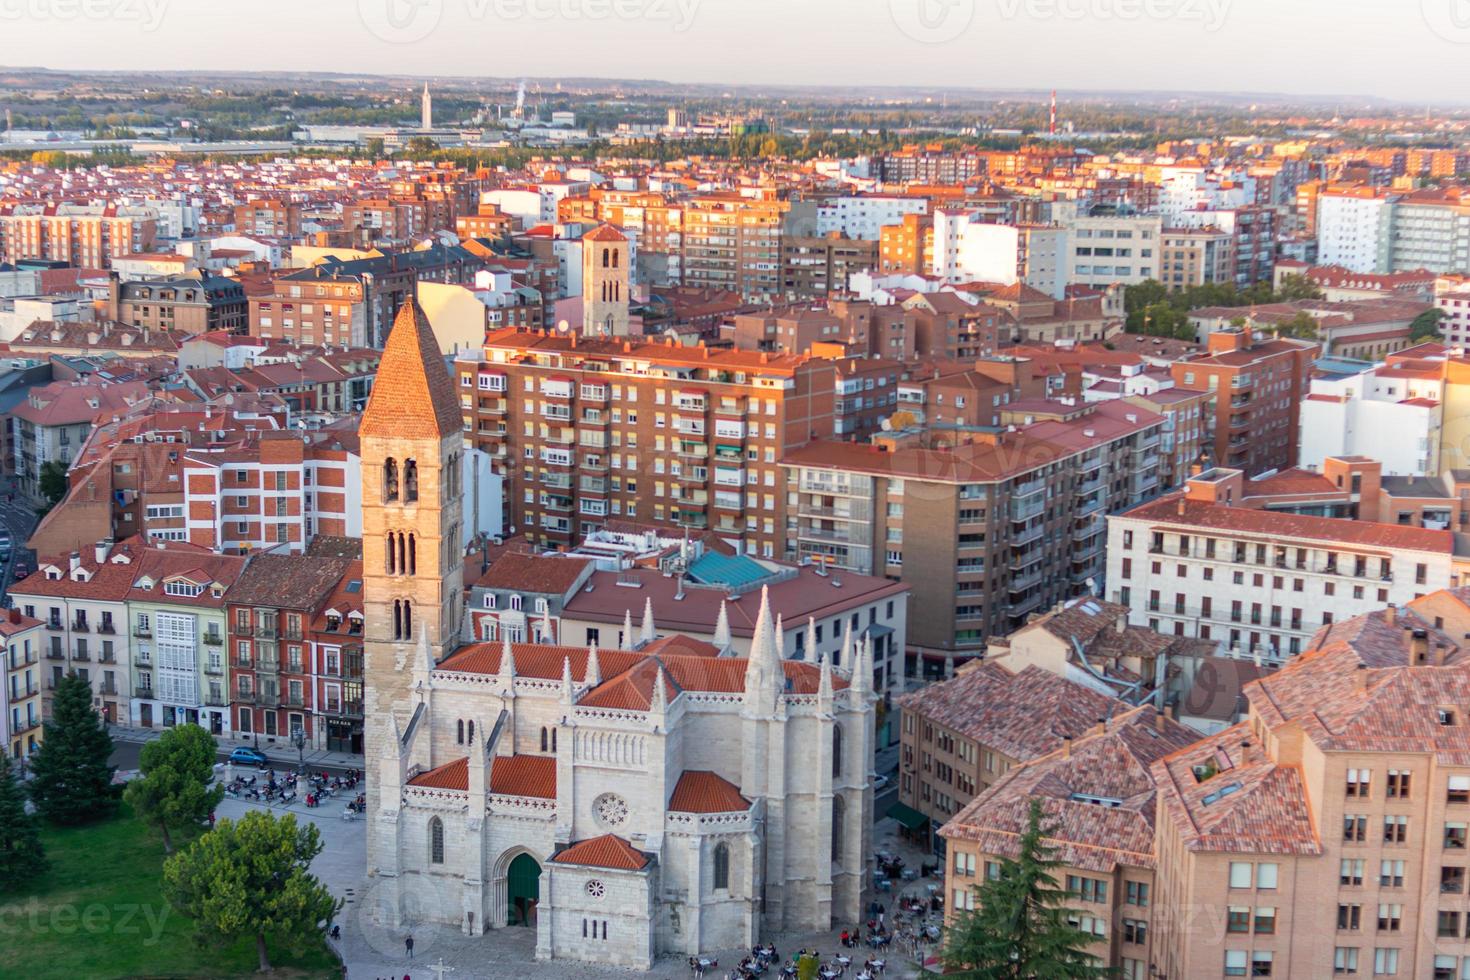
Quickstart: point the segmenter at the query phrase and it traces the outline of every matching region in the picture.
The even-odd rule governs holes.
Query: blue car
[[[269,761],[265,754],[253,748],[241,746],[234,749],[230,754],[229,761],[234,764],[247,765],[254,765],[258,767],[264,767],[268,765]]]

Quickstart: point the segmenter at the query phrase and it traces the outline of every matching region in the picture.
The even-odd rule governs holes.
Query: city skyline
[[[538,76],[665,79],[671,83],[758,86],[886,85],[963,90],[1100,89],[1122,92],[1222,93],[1393,99],[1412,104],[1445,103],[1470,31],[1456,20],[1451,0],[1392,7],[1363,0],[1331,5],[1318,0],[1274,8],[1256,0],[863,0],[837,11],[826,1],[794,7],[769,0],[610,0],[602,5],[553,0],[366,0],[323,3],[303,9],[268,1],[262,14],[242,24],[231,10],[187,8],[164,0],[113,0],[66,19],[39,0],[0,9],[17,50],[57,52],[44,60],[49,68],[142,71],[167,63],[170,70],[392,72],[460,78]],[[319,64],[321,30],[354,42],[337,48],[330,64]],[[210,35],[235,40],[222,50],[189,42]],[[89,20],[114,22],[111,32],[74,30]],[[274,31],[272,11],[291,18],[292,32]],[[888,76],[896,55],[914,63]],[[1234,51],[1230,58],[1200,59],[1205,51]],[[1365,73],[1354,62],[1371,58],[1379,70]],[[1136,52],[1153,49],[1157,56],[1140,60]]]

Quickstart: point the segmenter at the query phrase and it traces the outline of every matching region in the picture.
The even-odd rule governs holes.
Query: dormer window
[[[183,580],[165,582],[164,589],[166,594],[171,596],[186,597],[196,597],[202,594],[204,586]]]
[[[1436,713],[1438,724],[1448,727],[1457,725],[1457,713],[1454,708],[1440,707],[1436,709]]]

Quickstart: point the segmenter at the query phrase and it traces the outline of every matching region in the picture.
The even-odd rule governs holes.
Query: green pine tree
[[[1062,864],[1053,857],[1055,850],[1044,842],[1050,829],[1043,826],[1040,800],[1033,800],[1017,858],[1002,860],[998,874],[976,889],[976,910],[959,912],[949,929],[943,957],[950,976],[973,980],[1082,980],[1116,976],[1112,969],[1099,965],[1087,950],[1094,938],[1069,923],[1067,904],[1071,897],[1057,882],[1053,871]]]
[[[312,859],[323,849],[319,832],[313,823],[298,826],[292,813],[278,819],[273,815],[256,809],[237,822],[222,818],[214,829],[164,863],[164,895],[172,906],[195,920],[202,938],[207,940],[251,938],[255,942],[260,972],[270,971],[268,943],[274,942],[300,954],[312,941],[320,942],[323,931],[341,906],[320,881],[308,872]]]
[[[43,742],[30,763],[34,778],[28,783],[31,798],[41,816],[54,823],[66,825],[82,824],[110,817],[116,809],[117,795],[112,785],[114,769],[108,762],[113,750],[113,742],[101,718],[92,706],[92,690],[88,682],[71,672],[57,684],[52,706],[52,719],[45,724]]]
[[[209,817],[223,796],[223,785],[211,786],[217,746],[214,738],[198,724],[183,724],[167,730],[159,739],[145,745],[140,756],[141,777],[129,783],[123,797],[137,816],[158,826],[162,834],[165,853],[173,853],[170,828],[197,825]]]
[[[47,864],[34,817],[26,812],[24,793],[17,779],[8,757],[0,752],[0,892],[9,892],[45,871]]]

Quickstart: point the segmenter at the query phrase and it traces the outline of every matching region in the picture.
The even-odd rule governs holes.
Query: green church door
[[[534,927],[536,922],[536,907],[539,900],[539,880],[541,868],[534,858],[527,854],[521,854],[512,860],[508,870],[508,882],[507,925]]]

